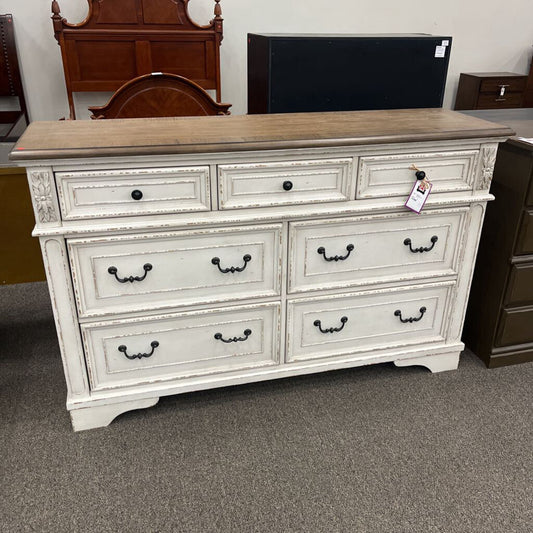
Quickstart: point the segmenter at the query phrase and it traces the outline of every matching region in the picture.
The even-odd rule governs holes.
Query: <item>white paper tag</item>
[[[417,213],[421,212],[428,197],[431,191],[432,185],[429,181],[425,180],[417,180],[414,185],[412,190],[405,204],[407,208]]]
[[[449,40],[443,40],[441,44],[441,45],[445,47],[448,46],[449,46]]]
[[[445,58],[446,46],[441,46],[437,45],[435,49],[435,58]]]

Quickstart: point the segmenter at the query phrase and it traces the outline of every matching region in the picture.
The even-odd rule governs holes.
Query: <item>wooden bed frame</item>
[[[132,79],[115,92],[107,104],[103,106],[92,106],[88,108],[92,119],[138,118],[189,116],[230,115],[229,108],[231,104],[216,103],[208,93],[197,84],[186,78],[177,75],[160,73],[145,75]]]
[[[76,118],[73,97],[73,92],[86,91],[115,91],[130,80],[142,75],[158,72],[180,75],[193,81],[205,90],[216,90],[216,101],[221,100],[220,79],[220,46],[223,36],[223,23],[220,0],[215,0],[214,17],[208,25],[202,26],[193,22],[188,13],[189,0],[88,0],[89,10],[87,18],[79,24],[71,24],[61,16],[58,1],[52,0],[52,18],[55,36],[61,48],[71,119]]]

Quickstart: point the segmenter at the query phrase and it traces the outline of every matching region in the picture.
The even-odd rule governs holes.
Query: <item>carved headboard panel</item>
[[[219,0],[215,0],[214,18],[205,26],[194,23],[188,13],[188,0],[88,0],[89,12],[86,20],[78,24],[73,24],[61,17],[60,8],[57,0],[53,0],[52,7],[54,32],[61,49],[71,117],[76,118],[72,93],[80,91],[114,91],[133,78],[154,72],[161,72],[180,75],[192,80],[206,90],[216,90],[216,99],[220,102],[220,60],[219,49],[223,34],[223,22]]]

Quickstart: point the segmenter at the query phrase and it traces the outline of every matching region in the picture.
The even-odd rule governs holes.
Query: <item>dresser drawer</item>
[[[275,225],[226,229],[131,235],[68,240],[68,245],[79,314],[83,317],[146,310],[182,305],[193,305],[210,302],[219,302],[252,297],[279,296],[280,274],[281,223]]]
[[[318,358],[339,356],[380,349],[416,344],[440,342],[445,341],[446,313],[454,282],[448,282],[429,286],[418,286],[407,288],[346,294],[329,297],[295,300],[288,304],[288,345],[287,362],[293,362]]]
[[[210,210],[209,175],[209,166],[198,167],[156,168],[82,172],[57,172],[56,177],[63,220],[82,219],[149,214],[173,213]]]
[[[505,305],[512,306],[516,306],[533,305],[533,263],[527,264],[516,264],[512,266],[507,289],[505,301]]]
[[[259,305],[167,315],[163,316],[81,325],[91,388],[97,390],[118,386],[139,385],[152,382],[221,373],[279,364],[279,327],[280,303]]]
[[[425,172],[427,177],[433,185],[431,194],[442,192],[468,190],[472,189],[474,175],[478,154],[477,150],[462,151],[402,154],[360,157],[358,183],[356,198],[374,198],[400,196],[407,198],[411,191],[416,180],[414,167]]]
[[[516,255],[527,254],[533,254],[533,210],[525,210],[523,214],[517,241],[516,250]]]
[[[352,158],[316,160],[219,165],[218,169],[220,193],[219,198],[220,209],[246,208],[349,200],[352,181]]]
[[[290,230],[289,292],[298,292],[303,290],[332,288],[411,279],[426,279],[431,277],[457,274],[458,245],[469,208],[458,208],[453,210],[426,211],[419,215],[408,213],[315,221],[291,223]]]
[[[495,346],[508,346],[533,343],[533,307],[528,308],[507,310],[502,310],[498,330],[496,336]]]

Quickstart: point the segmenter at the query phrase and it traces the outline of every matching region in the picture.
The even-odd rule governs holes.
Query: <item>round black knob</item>
[[[290,181],[288,180],[283,182],[283,189],[286,191],[290,191],[293,187],[293,183]]]
[[[141,200],[143,196],[143,193],[139,190],[135,190],[131,192],[131,197],[135,200]]]
[[[415,173],[417,180],[423,180],[426,176],[425,172],[420,170]]]

